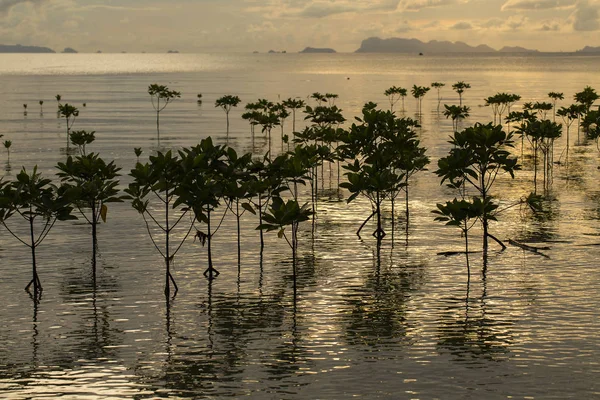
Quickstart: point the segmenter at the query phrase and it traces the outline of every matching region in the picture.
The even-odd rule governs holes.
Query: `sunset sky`
[[[463,41],[471,45],[487,44],[495,48],[506,46],[520,46],[547,51],[574,51],[586,45],[600,46],[600,0],[117,0],[0,0],[0,44],[40,45],[59,50],[69,46],[83,52],[101,50],[105,52],[164,52],[172,48],[184,52],[243,52],[275,50],[299,51],[307,46],[333,48],[341,52],[350,52],[359,48],[361,40],[371,36],[415,38],[425,41],[434,40]]]

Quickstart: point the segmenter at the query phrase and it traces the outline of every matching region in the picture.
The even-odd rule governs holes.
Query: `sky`
[[[297,52],[308,46],[333,48],[339,52],[351,52],[359,48],[362,40],[372,36],[414,38],[424,41],[435,40],[463,41],[471,45],[486,44],[497,49],[503,46],[519,46],[546,51],[574,51],[587,45],[600,47],[600,0],[117,0],[0,0],[0,44],[41,45],[59,51],[68,46],[83,52],[165,52],[170,49],[185,52],[264,52],[270,50]]]

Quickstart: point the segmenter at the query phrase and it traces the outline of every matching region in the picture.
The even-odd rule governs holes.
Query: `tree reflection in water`
[[[349,313],[346,317],[345,336],[347,341],[352,345],[365,345],[372,349],[381,344],[388,347],[391,339],[399,339],[407,344],[411,341],[410,332],[415,328],[414,322],[407,319],[406,312],[411,300],[412,294],[420,288],[424,281],[423,265],[408,265],[400,267],[394,267],[393,262],[382,267],[381,252],[381,242],[374,248],[373,267],[365,280],[364,286],[359,293],[354,293],[345,299],[350,307]]]
[[[456,361],[471,364],[475,367],[485,364],[485,361],[507,361],[511,346],[514,342],[513,336],[510,329],[513,325],[512,321],[502,319],[501,315],[488,311],[487,296],[487,255],[484,255],[481,283],[481,295],[477,298],[470,298],[472,282],[468,283],[465,299],[447,299],[449,305],[438,329],[439,335],[437,346],[440,352],[450,352]]]

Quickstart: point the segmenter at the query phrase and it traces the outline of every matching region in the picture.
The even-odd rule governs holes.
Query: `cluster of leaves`
[[[361,195],[367,198],[372,204],[373,212],[367,220],[376,214],[378,223],[374,236],[380,239],[386,236],[381,224],[381,206],[385,199],[393,200],[401,190],[408,191],[408,181],[413,174],[424,169],[429,162],[428,158],[425,154],[425,149],[421,147],[414,130],[419,125],[416,121],[406,118],[398,118],[390,111],[378,110],[371,102],[363,108],[362,118],[356,118],[357,122],[352,125],[347,134],[343,138],[342,153],[344,159],[351,159],[355,161],[344,166],[348,181],[339,185],[349,190],[351,194],[347,201],[351,202]]]

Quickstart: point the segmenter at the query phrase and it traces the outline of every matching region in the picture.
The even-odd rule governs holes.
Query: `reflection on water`
[[[212,250],[221,275],[211,283],[202,278],[207,251],[191,241],[179,253],[173,270],[180,288],[178,296],[168,303],[162,294],[162,266],[135,211],[127,203],[111,205],[107,222],[99,228],[100,263],[95,281],[91,273],[89,229],[86,224],[57,224],[38,254],[45,295],[39,303],[32,302],[21,287],[29,270],[28,254],[0,230],[0,398],[211,398],[252,396],[258,398],[546,398],[598,398],[600,306],[600,272],[596,267],[600,213],[598,189],[598,156],[593,144],[577,141],[573,132],[568,163],[554,164],[552,183],[540,214],[513,207],[490,226],[496,236],[548,249],[542,255],[511,246],[507,250],[473,255],[471,280],[467,280],[464,256],[442,257],[439,252],[460,251],[465,244],[458,231],[433,223],[431,209],[452,195],[430,171],[416,176],[411,186],[408,221],[402,199],[383,209],[384,230],[392,233],[379,246],[370,234],[354,234],[371,209],[363,199],[346,205],[346,192],[337,189],[338,165],[327,164],[319,171],[318,218],[300,228],[296,283],[289,246],[274,235],[265,235],[266,247],[263,255],[256,232],[256,216],[242,216],[242,263],[238,275],[234,218],[226,218]],[[211,106],[224,93],[238,94],[244,101],[306,95],[316,91],[339,93],[338,105],[350,121],[368,99],[387,105],[383,91],[393,84],[408,87],[439,81],[469,80],[473,87],[463,98],[473,114],[463,124],[492,119],[482,100],[498,91],[516,92],[529,101],[543,101],[549,90],[563,91],[567,97],[591,83],[600,65],[598,57],[438,57],[423,58],[382,55],[375,58],[349,55],[302,57],[168,55],[119,55],[103,66],[84,55],[65,66],[58,58],[31,59],[41,69],[18,74],[19,57],[2,58],[0,81],[7,95],[0,99],[0,133],[13,142],[10,164],[6,161],[4,175],[9,180],[20,167],[38,164],[44,175],[53,175],[56,162],[64,160],[64,122],[55,118],[53,98],[58,92],[71,104],[87,103],[76,123],[79,129],[97,130],[94,149],[127,171],[137,162],[132,148],[141,146],[144,158],[160,149],[180,149],[210,135],[221,145],[227,141],[239,151],[265,152],[270,144],[265,134],[250,131],[239,110],[232,110],[230,136],[225,133],[222,111]],[[432,160],[431,170],[449,149],[447,139],[453,125],[437,111],[437,95],[424,98],[420,138]],[[515,153],[524,155],[523,167],[514,181],[498,177],[498,200],[506,205],[534,189],[531,150],[518,144]],[[184,93],[161,117],[161,142],[158,148],[153,113],[145,88],[156,81]],[[46,99],[46,112],[23,115],[22,104]],[[449,89],[441,93],[443,103],[456,103],[455,93]],[[556,160],[566,146],[564,137],[556,143]],[[283,145],[274,131],[271,146],[276,151]],[[473,230],[473,246],[480,246],[481,231]],[[414,115],[414,102],[406,100],[406,115]],[[201,108],[195,93],[204,93]]]

